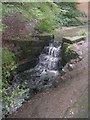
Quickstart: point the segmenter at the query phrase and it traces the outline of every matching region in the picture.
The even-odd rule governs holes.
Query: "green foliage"
[[[56,28],[58,25],[58,23],[55,19],[55,13],[56,15],[59,11],[60,13],[60,8],[58,8],[58,6],[53,3],[45,2],[46,3],[42,3],[38,2],[40,3],[31,3],[27,5],[28,4],[24,4],[24,7],[27,8],[26,10],[30,11],[29,12],[30,16],[33,18],[37,19],[38,23],[38,25],[34,28],[37,29],[42,32],[45,32],[43,31],[48,32],[49,32]],[[31,9],[28,10],[28,8],[29,8]]]
[[[57,4],[63,8],[64,7],[69,7],[76,8],[79,3],[80,2],[64,2],[65,1],[63,0],[63,2],[56,3]]]
[[[65,52],[65,54],[68,58],[68,55],[72,55],[74,47],[73,49],[73,46],[69,46],[71,45],[67,46]]]
[[[26,82],[22,83],[24,82],[21,83],[22,82],[18,81],[19,83],[17,84],[16,84],[12,81],[14,74],[15,76],[15,71],[17,67],[15,62],[15,58],[13,53],[11,53],[8,49],[4,48],[2,50],[2,84],[1,81],[0,80],[0,84],[1,85],[3,86],[2,87],[2,88],[1,90],[1,86],[0,86],[0,94],[2,94],[2,101],[1,99],[0,103],[1,101],[0,106],[2,102],[3,106],[4,112],[3,114],[8,114],[8,112],[12,112],[15,108],[15,107],[20,105],[23,101],[23,97],[24,95],[26,99],[29,99],[29,90],[30,92],[29,84]]]
[[[56,28],[57,28],[59,24],[57,23],[59,22],[55,22],[54,19],[46,18],[44,19],[42,19],[39,23],[36,28],[37,29],[41,32],[45,31],[46,32],[50,32]]]
[[[4,24],[0,24],[0,32],[3,32],[7,30],[7,26]]]
[[[4,109],[9,112],[14,110],[16,106],[17,106],[21,105],[19,104],[23,102],[23,97],[21,96],[25,95],[28,100],[28,93],[30,89],[29,88],[25,89],[21,88],[20,85],[21,84],[17,85],[15,88],[14,86],[11,88],[7,89],[3,88],[2,91],[2,96],[3,100],[2,98],[2,103],[4,103]]]
[[[15,6],[9,3],[3,3],[2,6],[2,16],[8,15],[14,13],[15,8],[13,7]]]
[[[15,63],[15,59],[13,53],[9,52],[6,48],[3,48],[2,51],[2,84],[3,86],[1,87],[7,87],[7,85],[12,81],[10,81],[12,78],[14,74],[16,67]]]
[[[81,36],[85,36],[84,35],[86,36],[88,34],[86,30],[80,30],[78,34]]]
[[[3,64],[6,63],[8,64],[13,62],[14,60],[14,54],[9,51],[8,50],[7,48],[3,48],[2,51],[2,60]]]
[[[17,67],[15,63],[15,59],[14,54],[9,51],[7,50],[9,49],[3,48],[2,51],[2,91],[0,88],[0,92],[2,95],[2,102],[4,105],[4,107],[5,111],[9,112],[13,110],[14,110],[15,106],[17,106],[21,103],[22,103],[23,98],[22,97],[24,94],[27,100],[29,96],[28,95],[30,89],[28,85],[30,85],[26,82],[23,83],[23,82],[16,85],[15,84],[12,80],[14,75],[15,75],[15,71]],[[6,112],[5,114],[7,114]]]
[[[63,3],[62,1],[61,3],[59,3],[60,8],[64,11],[61,12],[57,14],[59,15],[56,15],[56,20],[63,26],[70,26],[83,25],[83,24],[78,18],[78,17],[87,16],[85,14],[76,9],[76,7],[78,3],[74,3],[66,2]]]
[[[44,2],[32,2],[28,4],[23,2],[24,3],[18,3],[18,4],[14,2],[15,3],[6,3],[4,4],[3,2],[3,12],[2,10],[3,15],[7,15],[11,14],[16,13],[19,11],[22,15],[23,16],[21,20],[22,21],[30,21],[34,19],[36,19],[38,21],[38,25],[34,28],[37,29],[43,32],[50,32],[54,29],[61,26],[65,26],[78,25],[82,25],[83,23],[78,20],[78,17],[82,16],[86,16],[80,12],[76,9],[76,7],[78,3],[74,2],[62,2],[58,3],[48,2],[42,3]]]

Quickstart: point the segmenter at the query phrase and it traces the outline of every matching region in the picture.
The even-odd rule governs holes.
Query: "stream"
[[[59,74],[61,67],[61,58],[62,60],[61,53],[62,43],[57,41],[51,41],[48,46],[45,46],[43,50],[38,59],[38,63],[34,68],[30,69],[18,74],[14,77],[14,83],[13,88],[8,91],[7,89],[8,95],[12,94],[12,92],[11,93],[9,92],[14,90],[12,89],[14,89],[15,92],[14,92],[12,98],[13,96],[13,103],[12,101],[13,107],[11,107],[11,104],[7,109],[5,103],[2,104],[3,114],[7,114],[5,113],[4,112],[9,111],[7,112],[11,113],[16,110],[20,107],[22,106],[23,102],[27,101],[27,95],[29,99],[31,98],[33,93],[41,90],[42,89],[47,88],[45,87],[50,87],[53,83],[55,79]],[[22,90],[22,94],[18,95],[20,89]],[[4,109],[6,108],[6,111]],[[20,86],[17,85],[22,85]]]

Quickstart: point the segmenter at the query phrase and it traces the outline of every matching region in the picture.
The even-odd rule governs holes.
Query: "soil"
[[[2,21],[4,25],[5,23],[7,27],[6,30],[2,33],[2,37],[3,41],[8,40],[18,39],[18,38],[22,40],[23,39],[28,37],[29,35],[29,38],[32,34],[32,36],[36,36],[39,32],[40,31],[37,31],[33,28],[37,25],[37,21],[34,19],[29,22],[27,21],[26,23],[23,19],[23,15],[20,13],[15,13],[15,14],[7,16],[4,17],[3,15],[3,20]]]
[[[11,115],[10,114],[9,118],[61,118],[65,117],[65,114],[68,109],[72,107],[83,94],[88,86],[88,40],[84,41],[86,42],[80,42],[80,44],[78,43],[77,45],[79,49],[82,53],[82,60],[75,62],[75,61],[71,64],[73,64],[73,68],[67,72],[65,74],[62,78],[62,80],[61,81],[61,77],[56,78],[56,80],[60,81],[57,86],[51,88],[46,90],[41,93],[39,93],[30,100],[22,105],[22,107],[20,108],[15,112]],[[85,108],[85,106],[83,106],[79,111],[80,113],[80,110],[84,110]],[[72,118],[76,116],[74,114],[72,111]],[[88,116],[79,116],[84,118]],[[71,116],[67,115],[66,118],[70,117]],[[88,98],[88,95],[86,95],[86,98]],[[75,108],[78,109],[78,108],[79,107]],[[88,104],[87,102],[86,104]],[[70,113],[66,113],[68,114]]]

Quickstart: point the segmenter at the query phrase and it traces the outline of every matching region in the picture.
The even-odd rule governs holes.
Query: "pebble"
[[[83,53],[84,52],[80,51],[77,53],[81,56]]]
[[[62,81],[64,78],[63,76],[60,77]]]
[[[82,60],[83,57],[81,56],[79,56],[79,60]]]
[[[68,68],[69,70],[73,70],[74,66],[74,64],[68,64]]]

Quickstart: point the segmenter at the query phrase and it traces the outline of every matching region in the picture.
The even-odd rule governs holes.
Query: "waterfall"
[[[31,97],[32,95],[32,91],[30,90],[35,90],[35,89],[39,90],[43,88],[45,88],[51,86],[53,82],[55,79],[55,77],[59,75],[59,71],[61,60],[61,43],[57,41],[55,41],[51,42],[48,46],[45,46],[40,56],[39,55],[38,63],[34,68],[27,70],[21,73],[16,75],[13,81],[14,81],[14,85],[12,89],[11,88],[11,92],[13,88],[14,92],[15,93],[19,93],[17,92],[18,90],[18,85],[24,86],[24,90],[29,89],[26,93],[25,91],[22,95],[17,95],[17,94],[13,96],[13,101],[7,101],[10,102],[8,103],[13,102],[13,109],[11,105],[9,108],[7,108],[5,103],[2,103],[3,115],[3,117],[6,113],[7,110],[7,112],[11,112],[14,111],[20,107],[22,106],[22,104],[25,100],[27,95]],[[5,111],[5,109],[5,108],[7,109]]]
[[[49,86],[51,86],[55,77],[59,74],[59,69],[60,65],[59,67],[61,60],[61,43],[57,41],[54,41],[50,43],[49,46],[45,46],[40,56],[39,57],[38,64],[32,69],[25,71],[22,73],[16,76],[16,79],[22,79],[23,81],[25,80],[29,82],[30,86],[30,88],[33,88],[31,89],[35,88],[39,89]]]

